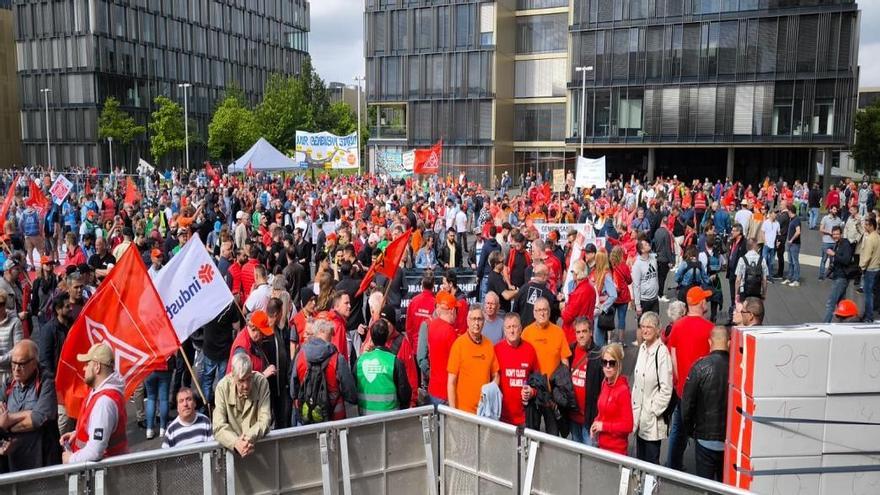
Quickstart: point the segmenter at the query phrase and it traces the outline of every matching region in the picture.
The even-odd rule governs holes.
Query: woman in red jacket
[[[567,297],[561,312],[562,320],[562,329],[570,346],[576,339],[574,327],[574,321],[579,317],[585,317],[593,321],[597,295],[590,279],[588,276],[586,264],[583,260],[578,260],[573,263],[572,269],[575,287]]]
[[[621,375],[624,354],[623,347],[619,344],[615,343],[604,346],[602,350],[602,362],[604,378],[597,406],[598,414],[590,429],[591,436],[596,439],[599,447],[623,455],[627,455],[628,435],[633,431],[633,417],[631,407],[631,396],[626,377]]]
[[[617,297],[614,304],[617,318],[616,340],[626,348],[624,337],[626,323],[626,317],[629,305],[632,299],[629,287],[632,283],[631,267],[627,264],[625,254],[622,247],[618,245],[613,248],[610,254],[609,258],[612,268],[612,273],[613,279],[617,292]]]

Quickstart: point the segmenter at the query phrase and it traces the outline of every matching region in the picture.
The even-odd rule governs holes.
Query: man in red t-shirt
[[[707,290],[700,287],[693,287],[686,293],[686,301],[688,305],[688,314],[674,323],[667,341],[667,345],[671,353],[673,369],[673,378],[675,393],[678,398],[682,397],[684,384],[692,366],[699,359],[710,353],[709,338],[714,325],[704,317],[708,307],[707,300],[713,294],[711,290]],[[680,409],[678,405],[673,414],[669,437],[669,448],[667,458],[667,466],[673,469],[682,470],[683,466],[682,459],[687,446],[687,433],[683,430]]]
[[[450,350],[458,335],[453,324],[456,320],[456,307],[457,301],[453,295],[444,291],[439,291],[436,297],[435,317],[428,322],[427,333],[419,347],[418,360],[423,376],[428,376],[428,385],[427,389],[431,403],[437,405],[448,403],[448,377],[447,368]]]
[[[572,383],[578,409],[569,411],[568,415],[572,440],[591,446],[596,446],[595,438],[591,438],[589,431],[598,412],[598,399],[604,377],[602,372],[601,351],[593,343],[593,326],[590,319],[582,316],[575,319],[573,326],[573,330],[576,340],[572,348],[572,355],[569,359]]]
[[[528,378],[531,373],[539,370],[537,354],[533,346],[521,338],[523,330],[519,315],[515,313],[508,313],[504,319],[504,338],[495,345],[495,354],[499,364],[500,387],[502,395],[501,421],[518,426],[525,425],[526,418],[523,404],[530,399],[532,392],[531,388],[527,385]]]
[[[412,298],[407,308],[405,324],[405,332],[411,343],[418,344],[419,329],[423,322],[427,321],[432,317],[436,305],[434,291],[434,279],[432,274],[427,274],[422,277],[421,284],[422,292]]]

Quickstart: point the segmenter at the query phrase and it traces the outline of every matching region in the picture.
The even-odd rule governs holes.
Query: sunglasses
[[[604,368],[616,368],[617,364],[617,360],[604,360],[604,359],[601,361]]]

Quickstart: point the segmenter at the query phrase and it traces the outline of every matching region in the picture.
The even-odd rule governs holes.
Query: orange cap
[[[162,256],[162,252],[160,249],[156,248],[153,248],[151,252],[151,256],[155,258],[161,258]]]
[[[250,316],[249,322],[256,328],[265,336],[270,336],[274,334],[274,330],[269,324],[268,320],[268,316],[266,312],[262,310],[255,310]]]
[[[856,304],[852,300],[846,299],[842,299],[837,305],[835,310],[834,315],[839,317],[846,318],[857,316],[859,312]]]
[[[695,305],[699,304],[705,300],[713,295],[713,292],[710,290],[703,289],[699,287],[693,287],[688,290],[686,297],[687,303],[689,305]]]
[[[436,296],[436,305],[444,307],[446,309],[453,309],[456,307],[457,301],[453,295],[448,292],[444,291],[439,291]]]

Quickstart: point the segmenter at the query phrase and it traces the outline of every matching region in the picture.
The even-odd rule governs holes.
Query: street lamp
[[[49,123],[48,96],[48,94],[53,91],[49,88],[44,88],[39,91],[44,94],[45,104],[45,117],[46,129],[47,151],[47,157],[48,165],[50,170],[52,169],[51,152],[50,132]]]
[[[112,165],[113,159],[112,146],[113,140],[112,136],[108,136],[109,150],[109,157],[110,171],[112,174],[113,170],[113,163]]]
[[[190,157],[188,135],[188,90],[192,85],[189,83],[182,83],[177,85],[179,88],[183,88],[184,94],[185,127],[185,136],[186,158],[186,169],[189,170],[190,164]]]
[[[581,66],[575,68],[576,72],[581,72],[582,74],[581,108],[580,115],[580,155],[584,156],[584,137],[585,115],[585,99],[586,77],[587,72],[593,72],[593,66]]]
[[[362,156],[360,144],[361,144],[360,138],[361,124],[361,82],[366,80],[364,76],[355,76],[354,79],[357,85],[357,146],[358,154],[359,176],[361,172],[361,166]]]

